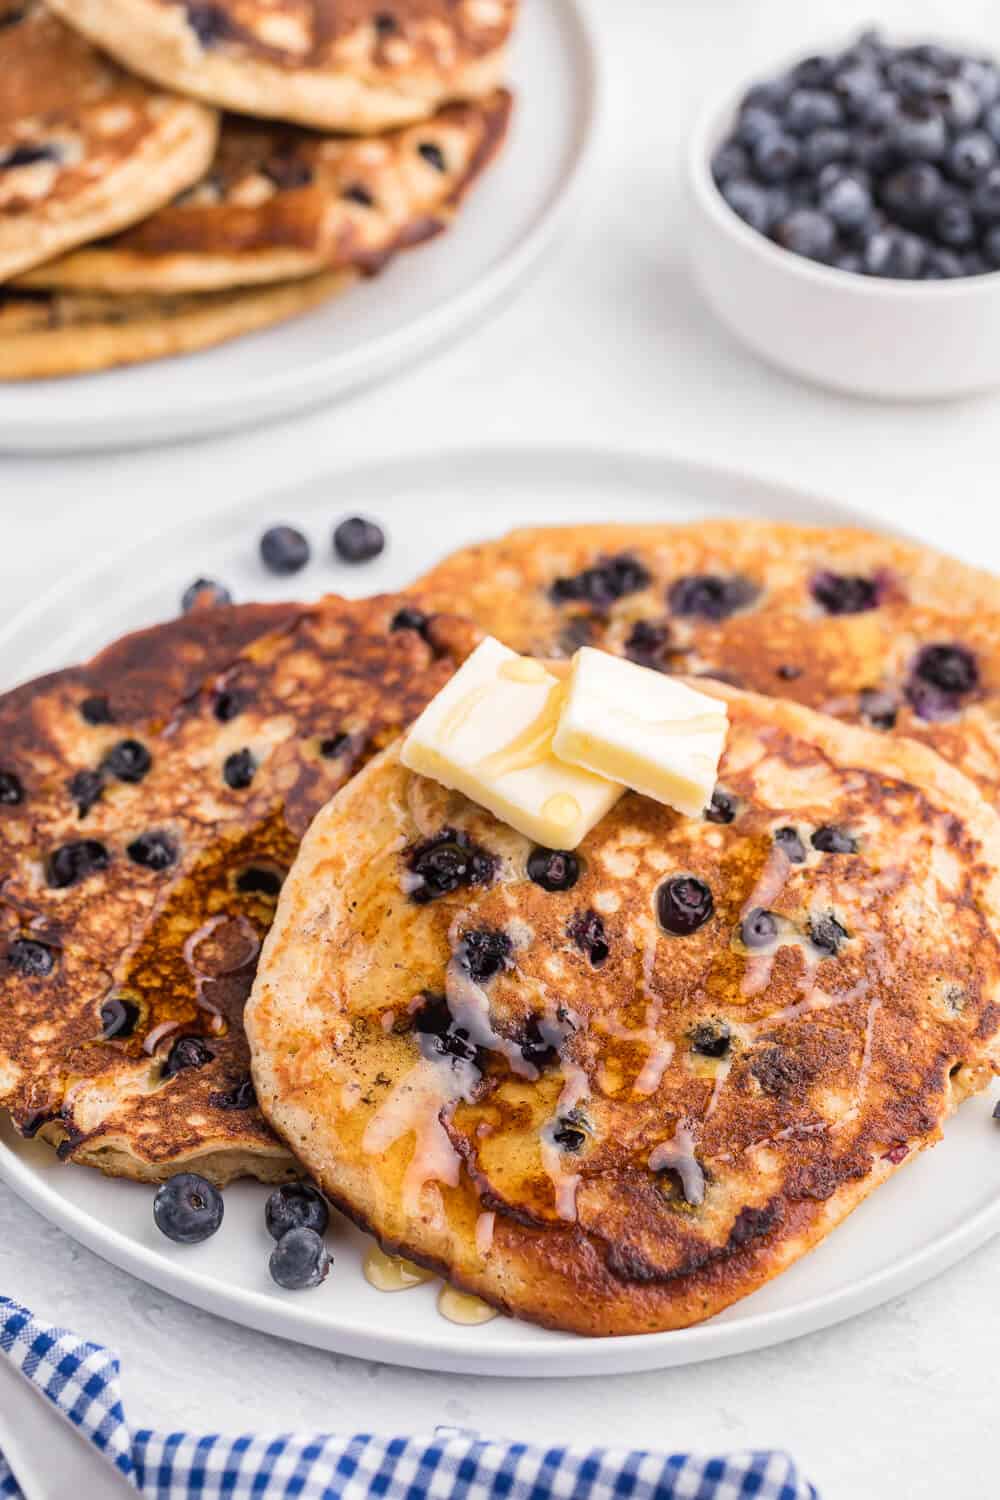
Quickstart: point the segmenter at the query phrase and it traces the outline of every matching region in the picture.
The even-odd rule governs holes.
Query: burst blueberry
[[[778,923],[774,914],[762,908],[755,908],[744,917],[740,925],[740,937],[745,947],[752,950],[766,947],[775,940],[778,934]]]
[[[554,893],[569,890],[576,884],[580,874],[580,861],[573,852],[552,850],[537,846],[529,857],[527,864],[527,872],[530,879],[547,891]]]
[[[55,954],[50,947],[34,939],[20,938],[12,941],[7,948],[7,962],[14,971],[24,977],[35,978],[46,977],[51,974],[55,966]]]
[[[23,784],[19,776],[12,771],[0,770],[0,805],[14,806],[22,803],[24,799],[24,791]]]
[[[112,997],[101,1006],[100,1013],[103,1040],[126,1040],[133,1035],[141,1015],[140,1008],[135,1002],[119,997]]]
[[[848,831],[836,825],[823,825],[814,831],[811,837],[811,842],[814,848],[821,852],[835,854],[854,854],[857,850],[857,841]]]
[[[810,588],[813,597],[828,614],[837,615],[861,613],[876,608],[879,602],[879,586],[875,580],[859,575],[837,574],[826,570],[813,576]]]

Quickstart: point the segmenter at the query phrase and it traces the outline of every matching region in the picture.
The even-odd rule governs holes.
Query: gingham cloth
[[[605,1448],[541,1448],[519,1443],[484,1440],[475,1434],[442,1427],[429,1436],[319,1435],[285,1434],[272,1437],[171,1434],[129,1428],[121,1401],[118,1359],[107,1349],[40,1320],[11,1299],[0,1297],[0,1349],[143,1495],[162,1500],[414,1500],[656,1500],[820,1500],[786,1455],[772,1452],[748,1452],[712,1457]],[[16,1482],[0,1452],[0,1496],[22,1498]]]

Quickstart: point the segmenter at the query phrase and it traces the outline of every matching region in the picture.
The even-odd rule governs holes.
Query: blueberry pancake
[[[290,1155],[271,1134],[255,1104],[241,1014],[282,881],[313,814],[367,757],[386,744],[444,683],[476,636],[463,622],[439,616],[407,627],[400,600],[384,597],[354,604],[332,597],[318,605],[211,607],[124,639],[88,664],[22,686],[0,699],[0,1102],[24,1135],[40,1133],[69,1158],[120,1175],[155,1180],[191,1164],[218,1183],[242,1173],[277,1179],[293,1171]]]
[[[229,117],[224,120],[217,154],[206,176],[172,204],[122,234],[37,268],[20,282],[25,286],[119,293],[170,293],[208,290],[291,279],[331,268],[356,268],[371,275],[397,252],[444,231],[457,212],[462,198],[502,144],[510,114],[511,96],[501,89],[482,101],[446,106],[427,121],[375,139],[325,137],[298,128]]]
[[[853,529],[803,528],[765,521],[716,520],[685,525],[590,526],[526,530],[452,554],[415,586],[428,604],[462,611],[517,651],[546,656],[570,655],[582,644],[597,645],[659,670],[720,678],[742,688],[795,701],[879,731],[894,731],[926,741],[967,773],[1000,806],[1000,580],[917,544]]]
[[[212,158],[217,136],[217,114],[202,105],[161,92],[125,74],[35,0],[0,0],[0,281],[86,241],[116,231],[152,212],[201,177]]]
[[[537,848],[464,798],[405,770],[393,746],[356,777],[316,818],[282,893],[246,1013],[256,1088],[265,1115],[336,1202],[389,1249],[427,1265],[506,1311],[562,1330],[621,1335],[692,1325],[757,1288],[813,1246],[898,1167],[939,1137],[943,1120],[1000,1065],[1000,819],[963,776],[923,746],[852,727],[800,706],[711,685],[729,704],[731,731],[721,771],[728,801],[699,821],[627,794],[571,856]]]
[[[427,118],[444,102],[481,98],[499,86],[505,73],[506,46],[515,18],[518,0],[265,0],[52,0],[53,8],[84,35],[141,76],[234,111],[331,130],[370,133]]]
[[[147,293],[121,294],[0,287],[0,381],[26,380],[88,373],[202,350],[302,314],[352,286],[358,274],[347,268],[293,281],[226,291],[157,296]]]

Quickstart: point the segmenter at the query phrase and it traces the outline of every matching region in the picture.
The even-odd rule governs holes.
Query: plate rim
[[[278,365],[235,396],[226,382],[201,394],[197,411],[187,406],[179,418],[152,395],[143,412],[129,411],[124,417],[111,411],[96,421],[93,412],[74,416],[70,401],[54,422],[45,414],[4,417],[0,398],[0,453],[27,454],[128,450],[239,430],[258,420],[269,422],[331,404],[355,391],[401,373],[450,338],[457,339],[498,307],[504,295],[518,287],[557,237],[580,198],[606,121],[607,82],[604,55],[598,41],[595,23],[584,0],[544,0],[569,36],[580,61],[575,87],[578,122],[566,168],[556,188],[519,239],[470,286],[414,317],[404,327],[380,334],[351,350],[319,357],[302,369]],[[72,376],[56,381],[66,387]]]
[[[646,1371],[748,1352],[819,1330],[870,1309],[947,1269],[1000,1231],[1000,1197],[983,1204],[969,1218],[853,1282],[785,1307],[745,1315],[736,1322],[711,1321],[671,1332],[592,1339],[558,1333],[536,1343],[537,1329],[526,1323],[526,1338],[494,1351],[469,1345],[466,1351],[424,1332],[388,1330],[383,1326],[317,1323],[306,1307],[250,1288],[232,1287],[190,1265],[172,1260],[68,1199],[0,1137],[0,1179],[35,1210],[91,1250],[145,1282],[192,1305],[259,1331],[334,1352],[425,1370],[528,1378]],[[397,470],[424,484],[438,472],[479,466],[493,478],[550,472],[563,476],[574,467],[592,480],[595,473],[638,478],[647,492],[655,478],[669,515],[671,486],[726,494],[731,509],[747,508],[766,491],[777,511],[801,513],[804,521],[870,525],[870,521],[852,504],[756,471],[746,472],[671,448],[570,444],[495,444],[424,450],[332,465],[279,490],[264,488],[242,501],[234,499],[206,517],[201,530],[223,533],[302,493],[344,483],[360,473],[390,481]],[[122,547],[112,547],[58,579],[0,628],[0,656],[20,632],[33,630],[81,586],[148,549],[157,550],[190,530],[198,518],[188,517]]]

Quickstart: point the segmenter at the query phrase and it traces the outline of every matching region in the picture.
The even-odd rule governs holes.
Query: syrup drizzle
[[[450,1321],[464,1326],[475,1326],[483,1324],[499,1316],[498,1310],[490,1306],[477,1297],[460,1291],[447,1284],[441,1288],[437,1304],[439,1312]]]
[[[368,1250],[363,1263],[363,1273],[370,1284],[380,1291],[388,1293],[409,1290],[434,1278],[434,1273],[402,1257],[388,1255],[376,1244]]]

